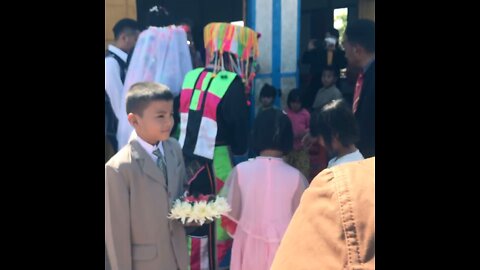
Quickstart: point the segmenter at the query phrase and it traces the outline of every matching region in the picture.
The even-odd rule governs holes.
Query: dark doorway
[[[348,15],[347,22],[358,18],[358,0],[301,0],[301,16],[300,39],[300,58],[307,50],[308,44],[311,39],[323,40],[327,29],[333,28],[335,19],[334,14],[335,9],[344,8],[348,8]],[[300,63],[300,87],[304,87],[309,81],[309,67]],[[340,82],[340,87],[344,85],[344,83]],[[346,89],[347,93],[350,90]]]

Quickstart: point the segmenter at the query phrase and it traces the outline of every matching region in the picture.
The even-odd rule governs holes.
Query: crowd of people
[[[359,19],[348,24],[340,47],[338,43],[338,31],[328,31],[323,46],[313,41],[301,61],[311,65],[311,79],[307,87],[288,90],[287,105],[284,109],[273,104],[282,92],[269,84],[260,89],[258,112],[252,120],[249,115],[249,99],[255,73],[260,35],[252,29],[226,23],[211,23],[205,26],[205,53],[204,60],[192,45],[191,24],[186,20],[176,23],[164,17],[169,13],[159,6],[150,9],[146,27],[131,19],[121,19],[113,28],[115,42],[108,47],[105,63],[105,268],[114,270],[287,269],[375,269],[374,191],[375,135],[375,22]],[[210,195],[224,196],[232,209],[229,213],[208,224],[183,223],[167,218],[174,200],[185,195]],[[359,70],[352,99],[347,101],[337,86],[340,70],[348,67]]]

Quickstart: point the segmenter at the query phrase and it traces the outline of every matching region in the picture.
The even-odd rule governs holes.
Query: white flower
[[[206,206],[206,202],[196,202],[193,207],[192,210],[192,211],[187,221],[189,223],[193,222],[200,223],[201,226],[205,222]]]
[[[222,197],[218,196],[217,196],[215,201],[214,203],[216,212],[220,215],[223,215],[231,211],[231,208],[226,199]]]
[[[212,209],[210,205],[209,207],[206,201],[201,201],[195,203],[192,211],[189,218],[188,218],[187,222],[193,222],[191,221],[201,224],[199,225],[203,225],[207,219],[211,221],[213,221],[213,217],[216,216],[212,213]]]
[[[177,199],[174,203],[168,217],[170,219],[179,219],[183,224],[188,223],[194,222],[203,225],[207,221],[214,221],[215,218],[220,218],[224,214],[232,210],[226,199],[218,196],[214,202],[201,201],[195,202],[192,207],[191,203],[183,201]]]
[[[192,207],[190,203],[186,202],[182,202],[178,199],[177,199],[174,204],[171,210],[171,212],[168,218],[173,219],[180,219],[183,225],[184,224],[185,224],[186,219],[189,217],[192,211]]]
[[[219,218],[221,217],[221,213],[218,211],[217,206],[214,202],[209,202],[207,205],[207,206],[209,209],[210,214],[212,215],[212,219],[211,219],[213,222],[213,217],[215,218]]]

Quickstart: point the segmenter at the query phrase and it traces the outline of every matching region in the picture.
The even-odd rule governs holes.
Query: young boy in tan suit
[[[137,136],[124,147],[105,164],[105,237],[109,260],[113,270],[186,270],[188,265],[188,258],[185,228],[179,221],[166,219],[173,201],[184,193],[187,185],[187,181],[181,147],[175,139],[169,137],[173,124],[173,95],[165,85],[149,82],[133,84],[127,95],[127,106],[128,120],[135,130]]]

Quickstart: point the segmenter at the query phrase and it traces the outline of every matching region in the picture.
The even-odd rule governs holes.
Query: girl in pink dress
[[[310,163],[310,158],[308,153],[308,149],[302,143],[302,138],[309,132],[310,118],[310,113],[302,106],[301,97],[301,93],[299,89],[294,89],[289,92],[287,99],[287,103],[288,107],[286,111],[289,118],[291,120],[294,138],[293,150],[289,154],[286,159],[287,163],[300,170],[305,177],[309,177]]]
[[[226,198],[233,210],[222,220],[222,224],[234,238],[230,270],[269,270],[278,247],[286,229],[300,201],[301,196],[308,184],[301,172],[285,162],[282,157],[292,150],[293,144],[293,135],[291,121],[282,111],[271,109],[259,113],[255,121],[253,133],[253,148],[260,156],[239,164],[233,169],[220,194]]]

